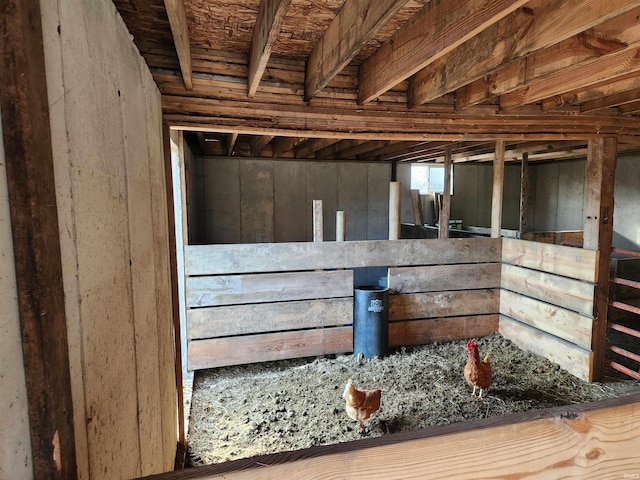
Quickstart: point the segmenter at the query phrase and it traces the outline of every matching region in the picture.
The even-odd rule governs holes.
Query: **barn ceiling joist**
[[[557,0],[464,0],[457,2],[433,0],[113,0],[161,89],[165,123],[184,130],[194,149],[204,155],[339,160],[369,160],[403,162],[443,160],[446,146],[451,146],[453,162],[479,162],[489,160],[497,140],[505,140],[505,161],[519,161],[526,152],[531,162],[585,157],[587,139],[602,135],[617,135],[621,152],[640,151],[640,0]]]

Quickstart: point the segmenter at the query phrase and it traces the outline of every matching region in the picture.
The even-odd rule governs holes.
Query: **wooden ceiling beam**
[[[228,138],[227,145],[227,154],[228,156],[232,156],[234,151],[235,145],[237,141],[238,137],[238,132],[233,132],[235,133],[230,133]]]
[[[310,139],[306,141],[294,148],[295,154],[295,158],[313,158],[316,151],[338,142],[340,141],[340,138],[318,138],[316,139]]]
[[[539,50],[556,44],[640,5],[640,0],[615,0],[595,3],[591,0],[558,0],[552,3],[545,0],[532,0],[523,8],[518,10],[475,36],[472,40],[442,56],[427,67],[418,72],[410,81],[409,96],[409,106],[420,105],[453,91],[482,77],[491,73],[501,66]]]
[[[330,159],[339,158],[338,156],[341,151],[354,147],[358,146],[366,142],[366,140],[343,139],[333,144],[318,150],[315,153],[315,158],[320,159]]]
[[[400,30],[361,65],[359,71],[359,80],[358,103],[363,104],[369,102],[429,64],[470,39],[489,26],[503,18],[526,3],[526,0],[462,0],[454,2],[448,2],[444,0],[433,0],[428,3]]]
[[[587,87],[623,74],[640,72],[640,43],[635,43],[622,50],[590,61],[584,62],[562,70],[553,75],[549,75],[537,81],[532,82],[514,91],[500,96],[500,109],[508,109],[540,101],[569,91]]]
[[[615,95],[633,89],[640,88],[640,73],[631,73],[597,83],[586,88],[582,88],[544,99],[541,103],[543,111],[547,112],[570,104],[583,104],[592,100],[605,96]]]
[[[640,112],[640,101],[634,101],[636,102],[632,102],[626,103],[626,104],[619,107],[620,113],[624,115],[631,114],[635,114],[639,112]]]
[[[277,39],[291,1],[292,0],[261,0],[255,27],[253,33],[249,56],[249,65],[247,83],[247,94],[250,98],[254,96],[267,65],[274,44]]]
[[[313,97],[327,85],[331,79],[347,66],[356,55],[378,32],[409,0],[377,0],[373,2],[366,0],[346,0],[342,7],[322,37],[315,46],[308,58],[306,66],[305,87],[305,101],[309,101]]]
[[[634,9],[624,14],[609,21],[549,47],[538,51],[527,57],[516,59],[505,66],[488,75],[482,77],[456,91],[456,108],[466,108],[515,90],[538,78],[555,73],[572,65],[594,59],[606,54],[621,50],[627,46],[631,35],[638,36],[639,29],[636,19],[640,13],[640,9]]]
[[[255,157],[260,156],[263,148],[273,140],[274,136],[265,135],[255,136],[255,137],[251,139],[250,143],[250,147],[251,155]]]
[[[183,0],[164,0],[165,9],[168,17],[183,80],[186,90],[192,90],[192,62],[190,41],[186,13]]]
[[[306,140],[306,138],[294,137],[277,137],[273,139],[272,154],[274,158],[276,158],[284,155],[288,152],[294,151],[294,148]]]
[[[391,143],[397,143],[397,142],[386,140],[369,140],[371,141],[366,141],[361,144],[344,150],[338,153],[336,157],[340,159],[359,158],[372,158],[374,155],[368,155],[372,152],[376,151],[381,148],[390,144]]]
[[[640,97],[640,88],[634,89],[612,95],[602,97],[591,100],[582,104],[582,112],[589,112],[605,108],[630,104],[630,103],[637,102]]]

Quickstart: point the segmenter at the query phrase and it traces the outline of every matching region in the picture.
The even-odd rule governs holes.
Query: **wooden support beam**
[[[416,74],[411,83],[410,105],[420,105],[470,83],[490,73],[504,64],[560,42],[611,18],[640,5],[640,1],[616,0],[594,4],[592,0],[561,0],[550,2],[543,0],[532,0],[523,7],[479,34],[475,38],[449,53]]]
[[[419,189],[411,189],[412,207],[414,222],[414,224],[419,226],[423,225],[422,215],[420,201],[420,193]]]
[[[248,97],[254,97],[272,51],[273,45],[276,41],[285,18],[291,0],[261,0],[255,27],[254,27],[249,56],[249,65],[247,82],[248,84],[247,93]]]
[[[307,59],[305,81],[305,101],[309,101],[320,91],[342,70],[347,66],[356,55],[378,32],[408,0],[378,0],[374,2],[367,0],[347,0],[330,25],[316,45]]]
[[[266,146],[275,136],[264,135],[256,136],[251,140],[250,145],[250,152],[251,156],[260,156],[262,148]]]
[[[398,240],[400,237],[400,226],[401,222],[400,218],[401,214],[401,182],[390,182],[389,205],[389,240]]]
[[[288,152],[292,151],[294,148],[306,140],[305,138],[293,137],[275,137],[273,143],[272,154],[273,158],[277,158]]]
[[[603,137],[589,141],[585,177],[585,187],[584,210],[585,214],[584,231],[584,248],[598,251],[593,330],[592,339],[592,362],[590,380],[598,381],[603,377],[605,364],[608,294],[609,286],[608,281],[613,231],[614,195],[615,174],[617,158],[617,139],[613,137]]]
[[[233,155],[235,145],[238,137],[238,133],[230,133],[228,138],[227,149],[227,155],[229,156]]]
[[[19,320],[21,329],[33,471],[33,478],[77,479],[75,438],[65,303],[53,157],[40,5],[36,0],[0,0],[0,108],[2,115],[2,135],[4,146],[6,172],[10,217],[10,222],[4,220],[2,228],[11,228],[12,234]],[[11,439],[13,432],[5,432]],[[14,439],[24,442],[28,439]]]
[[[623,105],[631,104],[637,102],[640,97],[640,88],[633,89],[594,99],[583,103],[581,107],[581,111],[586,112]]]
[[[383,45],[359,67],[359,79],[358,103],[363,104],[373,100],[383,93],[465,42],[492,24],[498,21],[526,3],[526,0],[464,0],[453,2],[442,0],[434,0],[427,3],[409,23],[395,34],[393,38]]]
[[[321,149],[334,144],[341,140],[338,138],[321,138],[319,139],[310,139],[302,143],[295,148],[295,158],[314,158],[315,152]]]
[[[504,180],[504,165],[505,143],[503,140],[496,141],[495,154],[493,165],[493,186],[491,220],[491,237],[496,238],[501,236],[502,220],[502,215]]]
[[[184,4],[184,0],[163,0],[169,21],[176,50],[185,87],[188,90],[192,90],[192,63],[190,41],[188,26]]]
[[[441,208],[439,216],[439,227],[438,238],[449,238],[449,222],[451,207],[450,201],[452,161],[452,148],[450,144],[445,147],[444,178],[444,191],[443,191]]]
[[[345,211],[336,211],[336,240],[341,242],[346,240],[346,216]]]
[[[528,153],[524,152],[522,155],[521,169],[520,204],[519,231],[521,239],[525,231],[526,227],[527,213],[527,207],[528,181]]]
[[[323,227],[323,200],[313,200],[313,242],[324,242]]]

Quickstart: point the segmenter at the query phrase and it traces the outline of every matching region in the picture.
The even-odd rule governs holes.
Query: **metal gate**
[[[640,252],[613,248],[612,253],[612,266],[610,278],[610,285],[608,325],[608,339],[606,364],[610,367],[637,380],[640,380],[640,355],[629,350],[630,347],[640,353]],[[625,269],[624,264],[632,266]]]

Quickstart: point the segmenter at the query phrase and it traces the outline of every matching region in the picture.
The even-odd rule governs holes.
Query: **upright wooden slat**
[[[350,268],[388,265],[389,259],[393,259],[396,265],[428,265],[497,262],[501,260],[501,239],[474,238],[472,239],[449,239],[445,240],[405,239],[394,241],[383,240],[369,241],[276,243],[256,244],[192,245],[185,247],[185,269],[187,275],[208,275],[236,273],[292,271],[298,270]]]
[[[398,240],[400,237],[400,227],[401,197],[401,182],[390,182],[389,209],[389,240]]]
[[[593,358],[592,379],[598,381],[604,373],[606,345],[606,331],[609,288],[608,281],[613,231],[614,193],[615,174],[617,157],[617,140],[614,136],[589,140],[585,179],[585,199],[584,248],[598,251],[596,274],[597,289],[596,287],[594,315],[595,319],[592,342]]]
[[[423,223],[420,205],[420,194],[418,189],[411,189],[412,208],[413,216],[415,225],[423,225]]]
[[[313,200],[313,242],[322,242],[324,239],[323,216],[323,204],[322,200]]]
[[[14,257],[26,385],[34,478],[77,478],[76,455],[67,332],[55,182],[40,5],[39,1],[1,0],[0,5],[0,102]]]
[[[345,241],[346,237],[346,220],[345,211],[341,210],[336,212],[336,241],[341,241],[339,242]]]
[[[520,179],[521,177],[520,198],[520,208],[519,227],[520,239],[525,232],[527,221],[527,198],[529,186],[528,177],[528,153],[524,151],[521,164],[521,172]]]
[[[451,145],[447,145],[445,148],[444,175],[444,190],[442,196],[442,202],[439,214],[439,227],[438,238],[449,238],[449,221],[451,208],[450,199],[450,188],[452,164]]]
[[[504,164],[505,142],[502,140],[497,140],[495,148],[495,156],[493,164],[493,188],[491,208],[491,237],[494,238],[500,237],[502,225],[502,211],[504,180]]]

